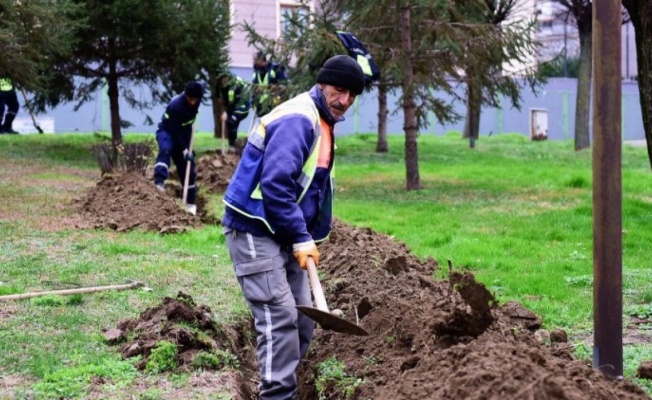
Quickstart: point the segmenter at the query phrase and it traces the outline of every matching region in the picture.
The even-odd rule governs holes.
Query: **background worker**
[[[343,115],[363,90],[365,83],[362,69],[352,57],[342,55],[329,58],[317,74],[316,84],[309,92],[305,92],[279,105],[262,118],[259,127],[250,133],[240,161],[224,195],[225,211],[222,221],[227,246],[237,279],[254,316],[257,335],[257,355],[260,372],[260,399],[267,400],[293,399],[297,389],[296,369],[301,358],[306,354],[313,335],[314,321],[296,310],[295,305],[312,305],[310,289],[306,270],[309,256],[319,265],[319,253],[316,244],[326,239],[332,227],[332,203],[334,191],[331,176],[334,163],[334,125],[344,119]]]
[[[11,134],[18,134],[19,132],[13,130],[13,122],[19,109],[19,104],[15,88],[13,81],[9,78],[0,78],[0,134],[8,133]]]
[[[185,85],[184,92],[174,97],[167,106],[158,127],[156,134],[158,150],[154,171],[154,183],[160,191],[165,192],[164,183],[169,174],[170,160],[174,161],[181,185],[184,185],[187,161],[191,162],[186,203],[186,209],[190,214],[196,215],[196,204],[195,165],[193,153],[189,147],[192,133],[192,126],[195,121],[204,91],[204,87],[202,83],[195,81],[190,81]]]
[[[267,58],[262,51],[258,51],[254,56],[253,62],[254,70],[252,79],[253,91],[253,106],[259,118],[270,112],[272,108],[279,104],[281,99],[285,93],[284,88],[280,87],[287,79],[284,68],[280,64],[273,62],[268,62]]]
[[[225,70],[218,78],[220,98],[220,103],[224,112],[221,119],[226,120],[226,132],[229,144],[228,153],[237,153],[236,143],[238,128],[241,121],[247,117],[250,109],[249,94],[247,88],[247,83],[240,77],[233,74]]]

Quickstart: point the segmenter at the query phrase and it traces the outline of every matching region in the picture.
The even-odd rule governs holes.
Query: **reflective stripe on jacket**
[[[223,200],[227,208],[224,220],[229,227],[229,221],[240,220],[253,220],[264,225],[269,235],[278,237],[281,242],[296,243],[312,239],[318,242],[327,238],[331,230],[333,189],[332,175],[333,159],[332,121],[324,123],[316,103],[322,102],[321,91],[315,86],[310,92],[304,93],[280,105],[263,117],[250,133],[247,144]],[[274,147],[274,151],[266,152],[269,147]],[[328,140],[322,140],[324,135],[328,135]],[[328,155],[330,160],[325,160],[323,155]],[[322,149],[327,144],[330,150]]]
[[[250,104],[246,96],[245,89],[246,83],[241,77],[235,76],[226,89],[226,105],[227,111],[231,114],[237,114],[244,115],[242,118],[246,117],[250,108]]]
[[[13,81],[9,78],[0,78],[0,91],[5,92],[11,91],[14,90]]]

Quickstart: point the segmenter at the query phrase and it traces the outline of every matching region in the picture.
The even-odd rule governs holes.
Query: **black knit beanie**
[[[188,97],[198,99],[202,99],[204,91],[204,86],[199,82],[195,81],[191,81],[185,84],[184,92]]]
[[[362,69],[359,65],[352,57],[345,55],[336,55],[327,60],[317,74],[316,82],[346,88],[350,90],[357,95],[361,94],[364,89],[365,85],[364,75]]]

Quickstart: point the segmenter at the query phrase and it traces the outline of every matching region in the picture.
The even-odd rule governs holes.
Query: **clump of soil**
[[[327,392],[317,393],[314,383],[319,377],[317,367],[328,358],[335,357],[346,365],[347,373],[360,379],[363,383],[347,390],[351,399],[465,399],[647,399],[645,392],[633,383],[611,381],[585,363],[572,359],[568,345],[542,346],[536,339],[535,333],[540,327],[540,318],[514,301],[500,308],[491,293],[468,272],[452,271],[449,281],[437,281],[432,278],[438,262],[431,259],[421,262],[401,243],[365,228],[353,228],[337,221],[330,239],[319,247],[322,258],[319,267],[324,277],[322,281],[329,307],[343,310],[346,319],[359,322],[369,333],[368,337],[349,336],[317,328],[309,354],[300,367],[300,399],[338,399],[346,397],[346,389],[337,384],[327,385]]]
[[[128,172],[123,174],[103,176],[96,186],[88,190],[79,198],[74,200],[73,205],[78,213],[84,217],[86,223],[81,225],[97,228],[109,228],[120,232],[138,229],[163,233],[172,233],[185,231],[190,227],[198,226],[202,223],[211,223],[216,220],[207,214],[205,205],[206,201],[201,195],[197,195],[197,216],[189,215],[175,199],[180,192],[167,184],[165,193],[160,193],[152,182],[139,172]]]
[[[232,154],[228,153],[223,155],[221,151],[214,151],[205,153],[197,159],[196,170],[197,176],[196,181],[201,183],[209,193],[223,193],[228,185],[238,163],[240,158],[240,153]]]
[[[250,341],[252,336],[248,334],[252,329],[248,321],[238,326],[219,326],[212,320],[210,307],[203,305],[198,306],[189,295],[179,292],[176,298],[165,297],[160,304],[145,310],[138,318],[121,321],[116,328],[105,332],[105,337],[110,345],[119,344],[119,352],[125,358],[141,356],[140,360],[135,364],[138,369],[145,369],[153,351],[162,340],[176,345],[177,351],[175,361],[179,371],[187,371],[199,368],[203,370],[230,368],[225,373],[231,374],[232,384],[224,386],[237,387],[237,395],[243,399],[252,399],[255,388],[250,375],[257,370],[255,363],[255,344]],[[195,362],[199,354],[229,354],[237,357],[237,366],[224,364],[210,365],[204,362],[199,364]]]

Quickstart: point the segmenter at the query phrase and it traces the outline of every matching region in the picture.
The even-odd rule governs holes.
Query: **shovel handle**
[[[225,153],[225,140],[226,132],[225,134],[226,126],[226,119],[224,118],[224,114],[223,114],[220,116],[221,120],[221,145],[222,155],[226,154]]]
[[[190,170],[192,166],[191,161],[186,161],[186,168],[182,195],[182,199],[183,205],[186,205],[187,199],[188,189],[190,177]],[[191,133],[188,151],[191,155],[193,150],[194,133],[194,123],[191,127]]]
[[[128,284],[118,285],[98,286],[81,288],[57,290],[38,292],[34,292],[18,294],[0,296],[0,302],[6,301],[28,299],[41,296],[52,295],[58,295],[62,296],[65,295],[89,293],[112,290],[123,290],[136,288],[144,286],[142,282],[133,282]]]
[[[306,262],[307,266],[307,270],[314,299],[316,307],[317,308],[328,313],[330,312],[327,305],[324,294],[318,275],[316,266],[314,261],[312,257],[308,257]]]

